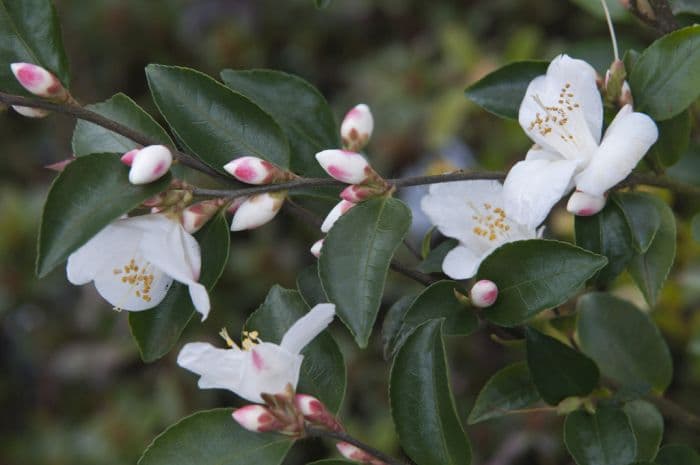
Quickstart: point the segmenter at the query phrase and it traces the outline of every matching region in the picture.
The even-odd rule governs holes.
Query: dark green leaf
[[[425,259],[417,268],[418,271],[425,273],[436,273],[442,271],[442,263],[447,253],[455,247],[459,242],[455,239],[447,239],[429,252]]]
[[[658,123],[659,137],[657,141],[651,148],[647,156],[651,157],[656,160],[662,165],[667,167],[676,164],[688,148],[691,128],[690,111],[683,111],[674,117]]]
[[[567,449],[578,465],[627,465],[634,460],[636,452],[636,440],[625,414],[621,410],[603,407],[598,409],[595,414],[589,414],[583,411],[576,411],[567,416],[564,427],[564,438]]]
[[[150,137],[157,143],[169,146],[174,145],[167,133],[150,115],[125,94],[119,93],[104,102],[85,106],[86,108]],[[83,120],[77,121],[72,140],[73,154],[78,157],[95,153],[124,153],[141,146],[125,137],[94,124]]]
[[[63,46],[60,26],[53,3],[49,0],[0,0],[0,88],[6,91],[16,93],[26,93],[14,77],[9,65],[15,62],[26,62],[41,66],[54,73],[64,86],[69,86],[69,74],[67,58]]]
[[[656,455],[662,439],[664,428],[664,423],[663,418],[657,409],[650,403],[643,400],[635,400],[625,404],[623,409],[627,416],[633,431],[637,440],[636,461],[652,461]]]
[[[319,273],[324,290],[330,301],[336,304],[336,310],[339,317],[351,331],[360,347],[366,347],[375,321],[383,293],[387,272],[394,253],[406,234],[411,222],[411,212],[402,201],[391,198],[375,198],[359,204],[340,217],[325,239],[319,260]]]
[[[110,154],[97,154],[78,159],[69,164],[53,183],[47,197],[43,212],[38,241],[37,273],[40,277],[44,276],[116,218],[136,207],[143,201],[165,189],[171,180],[168,174],[156,182],[141,186],[131,185],[128,180],[128,168],[121,163],[118,156]]]
[[[315,263],[303,269],[299,274],[297,278],[297,288],[301,296],[309,307],[311,307],[319,303],[323,303],[329,301],[323,290],[318,273],[318,264]]]
[[[660,211],[656,206],[655,196],[646,193],[632,192],[626,192],[622,193],[615,193],[611,197],[621,210],[628,225],[628,229],[632,239],[632,245],[638,253],[643,253],[648,250],[661,225],[661,218]]]
[[[468,424],[475,424],[488,419],[495,418],[507,415],[509,411],[528,407],[541,399],[532,381],[530,372],[525,362],[518,362],[502,369],[492,376],[479,393],[468,419]]]
[[[164,300],[157,306],[149,311],[129,313],[129,323],[132,335],[136,343],[143,361],[152,362],[166,354],[176,343],[195,312],[189,294],[188,287],[178,282],[174,282]],[[200,245],[202,264],[200,282],[211,291],[221,275],[228,261],[230,232],[226,219],[222,216],[218,216],[200,230],[195,236]]]
[[[521,61],[509,64],[489,74],[480,80],[468,87],[465,91],[467,97],[486,110],[498,116],[517,120],[519,109],[529,83],[536,77],[546,73],[548,63],[543,61]]]
[[[402,297],[391,306],[387,312],[382,325],[382,342],[384,359],[388,360],[392,358],[394,354],[396,340],[403,323],[404,318],[411,305],[416,298],[416,294],[410,294]]]
[[[649,114],[652,118],[658,121],[669,119],[683,111],[700,96],[700,88],[697,84],[697,78],[700,74],[700,25],[695,25],[672,32],[657,40],[641,54],[630,74],[630,84],[635,101],[635,110]]]
[[[196,413],[183,419],[166,430],[155,438],[138,461],[138,465],[249,465],[253,464],[264,465],[276,465],[282,462],[293,442],[289,437],[268,433],[256,433],[245,430],[231,418],[232,409],[216,409]]]
[[[700,455],[692,448],[688,446],[679,444],[674,444],[670,445],[666,445],[660,449],[654,461],[658,465],[700,465]]]
[[[301,352],[304,356],[297,391],[317,397],[332,411],[337,412],[340,407],[345,393],[346,381],[345,362],[338,346],[330,334],[326,332],[319,335]],[[248,319],[245,326],[248,331],[257,330],[262,340],[274,343],[279,343],[287,330],[300,318],[308,312],[309,308],[303,300],[297,291],[286,289],[279,286],[273,286],[268,294],[265,301]]]
[[[260,157],[285,168],[289,166],[289,146],[284,134],[275,121],[259,107],[247,98],[235,92],[208,76],[192,69],[152,64],[145,68],[153,99],[173,131],[188,149],[213,168],[224,173],[223,166],[233,159],[246,155]]]
[[[615,380],[625,386],[636,386],[652,388],[660,392],[666,389],[672,379],[672,362],[669,350],[657,327],[649,316],[628,302],[604,293],[591,293],[582,297],[578,303],[579,320],[578,325],[578,335],[582,351],[596,362],[603,375]]]
[[[533,382],[542,398],[551,405],[556,405],[567,397],[588,395],[597,386],[599,379],[598,366],[589,358],[554,338],[541,333],[529,327],[526,332],[526,339],[527,361]]]
[[[481,263],[476,280],[487,279],[497,283],[499,290],[499,295],[495,305],[484,310],[484,316],[494,323],[505,326],[513,326],[521,324],[541,311],[564,303],[576,293],[590,277],[606,265],[608,259],[567,243],[549,240],[527,240],[505,244],[492,253]]]
[[[392,414],[402,448],[413,461],[420,465],[469,465],[471,461],[471,447],[458,417],[449,384],[445,351],[441,333],[442,321],[431,320],[418,328],[411,334],[397,353],[391,371],[390,396]]]

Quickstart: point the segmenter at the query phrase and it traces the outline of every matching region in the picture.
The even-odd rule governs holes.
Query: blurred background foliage
[[[125,92],[155,115],[143,72],[146,63],[187,65],[216,76],[222,68],[272,68],[298,74],[320,88],[335,110],[338,120],[355,103],[366,102],[374,112],[377,129],[368,151],[373,164],[386,176],[437,172],[454,167],[504,169],[523,156],[530,143],[518,125],[488,114],[463,98],[463,89],[486,73],[515,59],[549,59],[562,52],[590,61],[602,74],[613,57],[605,26],[594,0],[439,0],[333,0],[327,9],[315,10],[313,0],[56,0],[73,74],[73,94],[85,104],[105,100],[118,91]],[[295,288],[296,273],[314,261],[307,249],[321,235],[315,228],[285,215],[255,232],[234,234],[228,268],[213,294],[213,314],[205,324],[192,323],[175,350],[155,364],[143,364],[130,338],[126,315],[113,312],[90,286],[71,287],[60,269],[41,281],[34,277],[35,241],[43,198],[54,174],[42,167],[70,156],[70,139],[74,122],[63,115],[30,121],[10,112],[0,116],[3,165],[0,176],[0,405],[4,418],[0,425],[0,464],[133,464],[155,435],[183,416],[203,408],[237,405],[230,392],[197,390],[195,377],[175,365],[175,354],[185,340],[213,340],[222,325],[237,333],[247,315],[257,307],[273,283]],[[700,205],[667,197],[681,214],[677,263],[654,316],[674,352],[675,374],[668,396],[693,409],[700,405],[700,247],[692,239],[688,219]],[[379,330],[367,351],[358,351],[339,323],[333,330],[347,358],[349,383],[342,416],[351,432],[391,453],[398,448],[387,404],[388,363],[382,359]],[[561,418],[549,413],[506,417],[467,428],[476,450],[475,464],[570,464],[561,440]],[[522,348],[503,348],[482,331],[469,338],[449,340],[453,388],[463,420],[483,383],[507,362],[524,359]],[[622,49],[644,49],[656,34],[618,10],[618,32]],[[670,173],[700,184],[700,143],[696,129],[687,154]],[[313,441],[296,448],[284,463],[302,463],[334,453],[327,445]],[[667,420],[665,442],[700,443],[700,434]],[[391,273],[383,310],[417,285]],[[420,187],[404,192],[417,217],[411,240],[416,245],[428,227],[418,211]],[[568,215],[556,213],[548,234],[571,240],[573,223]],[[617,290],[644,307],[645,303],[624,274],[616,283]],[[411,264],[416,260],[404,249],[400,257]],[[692,22],[698,17],[684,16],[682,22]]]

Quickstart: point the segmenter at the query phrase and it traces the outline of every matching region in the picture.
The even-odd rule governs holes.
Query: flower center
[[[114,268],[113,273],[120,281],[129,287],[129,292],[133,291],[135,296],[149,303],[152,299],[150,292],[155,278],[154,274],[149,271],[150,263],[139,266],[133,257],[127,264],[120,268]]]
[[[489,203],[482,203],[483,211],[471,202],[468,202],[474,213],[471,217],[475,224],[471,232],[478,237],[483,238],[491,242],[495,241],[500,238],[508,238],[511,227],[508,223],[508,219],[505,211],[499,207],[494,207]]]
[[[573,134],[568,130],[567,126],[570,121],[571,113],[580,107],[575,98],[571,84],[567,82],[560,90],[559,98],[556,105],[547,106],[543,103],[539,95],[534,95],[533,98],[537,104],[543,111],[543,113],[537,112],[534,119],[529,123],[529,130],[535,130],[545,138],[551,134],[558,135],[560,139],[566,143],[572,143],[576,146],[576,140]]]
[[[228,333],[227,328],[222,328],[219,334],[224,340],[229,348],[234,348],[239,350],[243,350],[247,351],[252,349],[256,345],[262,342],[259,338],[259,334],[258,331],[243,331],[242,335],[241,346],[239,347],[233,340]]]

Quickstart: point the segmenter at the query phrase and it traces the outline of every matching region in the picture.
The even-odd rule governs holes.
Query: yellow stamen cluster
[[[155,277],[152,273],[148,273],[148,265],[141,268],[137,265],[135,259],[132,258],[129,262],[121,268],[116,268],[113,270],[113,274],[120,277],[121,282],[135,288],[134,292],[136,296],[146,302],[150,302],[152,298],[150,294]]]
[[[537,95],[533,97],[538,104],[544,111],[544,115],[539,112],[536,113],[535,117],[530,123],[529,130],[537,130],[542,136],[546,136],[553,132],[557,132],[559,136],[564,142],[574,141],[574,136],[566,130],[566,126],[569,122],[569,112],[581,106],[573,100],[575,96],[570,83],[566,83],[561,89],[559,94],[558,105],[545,106]]]
[[[224,340],[229,348],[235,348],[241,350],[249,350],[261,342],[258,331],[243,331],[243,337],[241,343],[241,348],[236,344],[230,336],[226,328],[222,328],[219,334]]]
[[[471,217],[477,224],[472,231],[476,236],[485,238],[492,242],[496,240],[499,235],[503,236],[507,234],[511,227],[507,223],[507,216],[504,210],[499,207],[494,208],[490,203],[484,203],[482,207],[486,210],[486,214],[482,214],[480,210],[471,205],[476,213]]]

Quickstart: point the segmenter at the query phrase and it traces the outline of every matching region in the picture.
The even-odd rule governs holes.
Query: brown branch
[[[309,437],[327,438],[348,443],[353,445],[363,450],[374,457],[384,462],[389,465],[406,465],[413,464],[413,462],[405,462],[384,453],[373,447],[368,445],[344,432],[326,430],[307,426],[304,433]]]
[[[626,0],[621,2],[630,12],[644,23],[664,34],[671,32],[679,28],[677,21],[673,14],[668,0]]]

